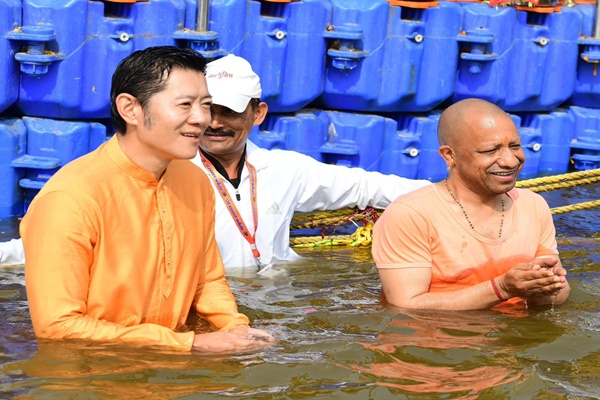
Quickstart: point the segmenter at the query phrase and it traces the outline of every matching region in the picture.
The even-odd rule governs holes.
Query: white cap
[[[262,94],[259,76],[253,71],[249,62],[242,58],[231,54],[208,63],[206,69],[206,78],[209,92],[212,97],[213,104],[224,106],[238,113],[244,112],[251,98],[260,98]]]

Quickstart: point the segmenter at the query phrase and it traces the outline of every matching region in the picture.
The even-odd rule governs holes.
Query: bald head
[[[463,137],[466,131],[466,127],[473,126],[474,123],[484,125],[482,126],[492,128],[497,117],[504,117],[511,118],[501,108],[489,102],[480,99],[470,98],[458,102],[450,106],[442,113],[438,126],[438,138],[440,145],[456,146],[459,137]]]

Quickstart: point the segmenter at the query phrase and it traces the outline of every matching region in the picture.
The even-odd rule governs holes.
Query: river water
[[[26,301],[23,266],[0,268],[0,398],[33,399],[219,399],[227,398],[272,399],[596,399],[600,396],[600,208],[555,215],[559,247],[572,289],[569,301],[553,310],[548,307],[512,310],[508,312],[488,311],[450,312],[393,310],[384,308],[380,302],[380,283],[368,248],[341,247],[302,249],[303,260],[277,269],[270,277],[230,276],[229,280],[243,312],[251,318],[254,326],[268,330],[279,340],[275,346],[242,354],[223,356],[172,353],[151,349],[72,341],[37,342],[33,334]],[[543,194],[552,207],[600,199],[600,186],[594,185]],[[5,238],[15,234],[14,223],[2,231]]]

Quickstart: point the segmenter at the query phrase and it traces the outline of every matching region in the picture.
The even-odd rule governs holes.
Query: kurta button
[[[167,262],[167,264],[170,264],[170,259],[168,259]]]

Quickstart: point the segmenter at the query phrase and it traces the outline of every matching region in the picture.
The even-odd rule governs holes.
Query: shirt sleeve
[[[383,213],[374,226],[372,251],[373,258],[378,268],[400,268],[404,267],[431,268],[432,264],[431,247],[429,240],[429,223],[422,215],[404,203],[398,201],[391,204]]]
[[[294,166],[297,172],[296,179],[302,181],[303,186],[296,210],[302,212],[308,212],[316,210],[330,210],[356,206],[363,209],[369,206],[376,208],[383,209],[400,196],[431,183],[426,180],[415,180],[392,175],[385,175],[378,172],[368,172],[361,168],[352,168],[321,163],[308,156],[293,152],[286,152],[286,163]]]
[[[0,266],[5,265],[9,265],[24,264],[24,256],[23,245],[21,239],[13,239],[6,242],[0,242]]]
[[[64,192],[50,192],[34,200],[21,224],[21,231],[26,257],[25,271],[26,287],[32,321],[36,336],[51,339],[84,339],[104,341],[121,341],[134,342],[144,345],[162,345],[190,351],[194,338],[194,332],[177,332],[159,325],[146,323],[130,326],[126,326],[88,316],[88,291],[97,235],[92,219],[77,202]]]
[[[196,312],[200,317],[205,319],[218,329],[223,330],[229,330],[237,326],[244,325],[249,325],[249,320],[245,315],[238,312],[236,302],[229,285],[225,277],[225,270],[219,250],[215,239],[214,218],[215,212],[214,205],[214,201],[205,203],[213,209],[208,211],[208,215],[212,215],[211,222],[205,226],[205,234],[207,246],[205,256],[201,261],[204,265],[207,271],[198,284],[197,291],[194,300],[194,307]]]

